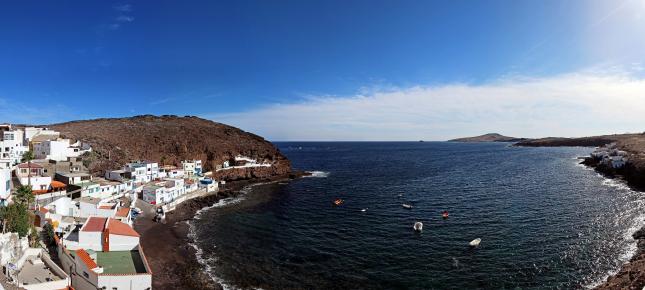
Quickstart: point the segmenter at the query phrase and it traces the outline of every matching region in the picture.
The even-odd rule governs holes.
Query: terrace
[[[136,274],[147,273],[147,272],[142,255],[137,249],[132,251],[120,251],[100,252],[96,252],[96,262],[99,267],[103,268],[103,274]]]

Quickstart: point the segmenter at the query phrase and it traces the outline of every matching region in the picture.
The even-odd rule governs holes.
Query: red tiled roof
[[[76,252],[76,253],[81,260],[85,263],[88,268],[89,269],[93,269],[98,267],[98,265],[96,263],[89,255],[84,249],[78,249]]]
[[[115,219],[110,218],[108,222],[107,228],[108,228],[110,234],[121,235],[139,237],[141,236],[133,229],[128,225],[122,222]]]
[[[46,208],[42,207],[40,207],[39,210],[41,213],[45,214],[49,212]]]
[[[116,206],[114,205],[103,205],[99,206],[99,209],[112,209]]]
[[[81,231],[92,232],[103,232],[106,222],[106,218],[98,217],[90,217],[85,224],[81,229]]]
[[[55,188],[62,188],[66,187],[66,184],[63,183],[59,181],[52,181],[51,184],[52,187]]]
[[[31,163],[31,165],[30,167],[28,163],[22,163],[17,165],[18,168],[42,168],[44,167],[40,165],[35,163]]]
[[[116,216],[121,217],[127,217],[130,211],[130,208],[124,207],[125,208],[121,208],[116,212]]]

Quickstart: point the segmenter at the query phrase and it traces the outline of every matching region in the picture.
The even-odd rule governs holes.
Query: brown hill
[[[450,142],[516,142],[521,141],[527,139],[522,138],[510,137],[506,136],[496,133],[489,133],[483,135],[472,137],[456,138],[458,139],[447,140]]]
[[[126,118],[116,118],[76,121],[47,126],[60,132],[63,137],[86,142],[92,144],[93,152],[84,158],[92,173],[99,174],[108,169],[116,169],[133,160],[149,160],[169,165],[179,165],[181,160],[190,159],[201,159],[204,163],[204,170],[214,170],[216,166],[241,154],[262,161],[273,162],[273,167],[257,168],[256,172],[244,171],[237,174],[247,175],[246,178],[289,174],[291,170],[290,162],[274,145],[261,137],[230,126],[196,117],[160,116],[145,115]]]

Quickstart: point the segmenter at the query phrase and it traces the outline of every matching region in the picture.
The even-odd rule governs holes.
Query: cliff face
[[[60,132],[63,137],[90,143],[94,151],[84,158],[91,172],[98,174],[110,169],[116,169],[133,160],[149,160],[168,165],[180,165],[180,160],[193,159],[202,159],[206,171],[214,169],[225,161],[230,160],[239,154],[254,158],[261,162],[270,162],[274,166],[235,171],[239,175],[229,173],[231,179],[239,179],[247,177],[264,178],[291,173],[290,161],[271,143],[261,137],[230,126],[195,117],[159,116],[146,115],[127,118],[117,118],[76,121],[47,126]]]

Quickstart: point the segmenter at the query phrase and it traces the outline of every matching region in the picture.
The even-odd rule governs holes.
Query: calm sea
[[[520,148],[501,143],[394,142],[342,143],[276,143],[281,151],[291,159],[295,168],[317,172],[315,177],[301,179],[284,184],[270,184],[254,187],[240,198],[223,201],[211,208],[203,210],[191,225],[201,261],[216,280],[232,288],[299,289],[434,289],[511,288],[578,288],[593,285],[621,266],[635,252],[636,246],[630,236],[643,222],[644,197],[616,181],[607,179],[578,164],[577,156],[589,155],[591,148]],[[424,232],[416,234],[411,228],[416,221],[424,222]],[[467,243],[476,238],[482,238],[481,246],[472,250]],[[346,202],[341,206],[332,206],[332,200],[341,198]],[[448,210],[451,216],[445,220],[440,217],[443,210]],[[414,209],[404,209],[401,203],[411,203]]]

